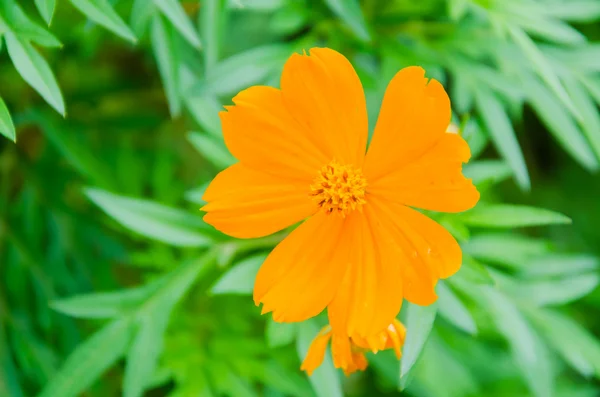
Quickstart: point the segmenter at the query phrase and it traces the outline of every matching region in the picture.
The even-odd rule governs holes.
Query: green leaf
[[[52,19],[55,9],[56,4],[56,0],[35,0],[36,6],[41,15],[48,25],[51,25]]]
[[[589,170],[594,170],[598,169],[598,162],[591,149],[589,144],[573,119],[564,109],[562,105],[556,100],[548,89],[534,79],[523,79],[523,85],[528,95],[529,102],[549,130],[556,138],[564,149],[572,155],[572,157]],[[593,136],[599,133],[596,131],[592,131]],[[589,109],[583,109],[583,112],[589,112]],[[588,113],[588,122],[590,121]],[[593,142],[597,141],[596,137]]]
[[[181,4],[178,0],[153,0],[156,6],[171,23],[175,29],[177,29],[188,42],[193,46],[197,48],[201,48],[201,43],[197,33],[192,23],[186,14]]]
[[[438,308],[438,302],[428,306],[420,306],[406,302],[405,301],[403,310],[406,314],[406,320],[403,322],[407,330],[400,367],[399,387],[401,391],[407,387],[410,380],[411,371],[420,356],[432,330]]]
[[[205,44],[203,61],[204,60],[205,73],[212,73],[212,70],[218,62],[220,44],[219,46],[221,12],[220,14],[221,0],[206,0],[200,9],[199,18],[199,23],[201,31],[202,39]]]
[[[519,185],[523,188],[528,190],[530,187],[530,181],[525,161],[510,120],[498,99],[491,93],[482,89],[476,90],[476,103],[482,119],[497,149],[507,162],[512,169]]]
[[[507,228],[548,225],[557,224],[567,224],[571,223],[571,219],[566,216],[556,212],[545,209],[520,205],[499,204],[477,206],[471,210],[461,214],[460,218],[465,224],[476,227]]]
[[[72,4],[90,19],[121,37],[134,43],[137,42],[137,39],[131,30],[115,11],[108,0],[70,0]]]
[[[577,119],[581,118],[579,113],[568,94],[562,85],[559,79],[548,61],[530,37],[521,29],[514,25],[510,25],[506,28],[515,42],[522,50],[532,64],[538,74],[541,78],[549,87],[564,105]]]
[[[560,305],[571,303],[587,295],[597,288],[600,281],[600,276],[594,273],[589,273],[571,276],[555,280],[547,280],[518,283],[516,287],[510,288],[511,296],[522,300],[537,306]]]
[[[586,42],[586,37],[581,33],[566,23],[558,20],[547,18],[543,18],[538,15],[531,16],[526,14],[521,14],[517,16],[512,15],[512,22],[517,24],[529,33],[534,35],[546,41],[567,45],[578,45]]]
[[[357,38],[363,41],[370,41],[370,35],[358,0],[325,0],[325,2],[332,11],[335,14],[350,28]]]
[[[228,167],[236,162],[236,160],[227,150],[223,142],[219,142],[215,139],[197,132],[190,132],[187,137],[189,142],[193,145],[196,150],[219,169],[223,169]]]
[[[0,133],[6,137],[16,143],[16,133],[14,125],[10,114],[3,99],[0,96]]]
[[[138,309],[141,304],[149,297],[155,287],[153,284],[148,286],[112,292],[96,293],[76,296],[51,302],[50,306],[55,310],[72,317],[93,319],[102,318],[111,318],[126,315]]]
[[[139,328],[127,355],[127,363],[123,383],[123,397],[141,397],[145,389],[149,386],[152,376],[156,369],[159,356],[163,349],[163,336],[167,326],[171,307],[164,311],[156,311],[146,312],[139,321]]]
[[[520,275],[532,278],[566,276],[585,272],[589,272],[597,270],[600,263],[597,257],[589,255],[558,254],[554,253],[533,259],[524,267],[520,271]]]
[[[76,397],[82,393],[112,365],[123,356],[130,341],[133,329],[133,324],[129,318],[115,320],[104,327],[87,340],[81,344],[71,353],[58,372],[44,388],[39,397]]]
[[[573,78],[568,78],[563,80],[569,94],[580,111],[582,118],[582,129],[587,138],[587,142],[594,153],[596,158],[600,158],[600,114],[596,105],[593,100],[588,94],[580,82]]]
[[[534,258],[549,254],[550,246],[547,241],[534,239],[516,234],[479,234],[473,237],[468,241],[462,244],[463,252],[480,260],[493,263],[506,265],[512,268],[519,268],[527,266]]]
[[[296,323],[282,323],[276,322],[271,319],[270,318],[267,322],[265,334],[268,347],[274,348],[287,345],[292,343],[295,339],[297,334],[298,324]]]
[[[509,344],[513,356],[533,394],[538,397],[546,397],[552,395],[553,385],[553,376],[550,364],[551,360],[544,344],[533,330],[514,304],[505,296],[491,287],[481,287],[482,307],[489,312],[497,328]]]
[[[156,10],[153,3],[152,3],[147,0],[134,0],[131,10],[130,17],[130,26],[132,27],[134,34],[138,37],[142,37],[144,34]]]
[[[172,117],[178,116],[181,112],[181,98],[179,90],[179,55],[173,39],[173,32],[171,27],[166,27],[159,15],[155,14],[152,20],[151,40],[155,57],[157,61],[158,67],[164,87],[169,106],[169,109]]]
[[[266,254],[257,254],[244,259],[235,265],[222,276],[217,281],[213,286],[210,291],[213,294],[234,294],[249,295],[253,293],[254,283],[258,270],[265,260],[267,256]]]
[[[438,295],[438,299],[439,315],[458,328],[469,334],[473,335],[477,334],[477,327],[471,314],[465,305],[453,291],[444,282],[440,281],[435,288]]]
[[[329,352],[326,352],[325,357],[320,367],[317,368],[309,378],[311,384],[317,397],[342,397],[343,395],[341,384],[337,371],[333,366],[333,361]],[[300,361],[303,361],[307,354],[310,344],[320,331],[314,320],[308,320],[298,324],[298,334],[296,346]]]
[[[127,228],[144,236],[172,245],[184,247],[201,247],[210,245],[213,241],[209,235],[202,219],[194,215],[180,210],[164,206],[151,201],[120,196],[99,189],[87,188],[85,193],[93,202],[119,223]]]
[[[451,18],[456,21],[460,20],[466,13],[468,10],[469,0],[449,0],[448,5],[449,13]]]
[[[6,43],[9,55],[15,67],[24,80],[32,87],[55,109],[64,116],[65,114],[65,108],[62,96],[54,76],[47,63],[39,54],[35,48],[29,43],[16,36],[8,30],[5,34]]]
[[[572,0],[568,2],[555,1],[545,2],[541,5],[540,10],[544,15],[561,19],[566,21],[577,22],[593,22],[600,19],[600,3],[595,0]]]
[[[529,315],[537,327],[553,349],[562,356],[567,363],[585,377],[590,377],[594,375],[600,378],[600,342],[583,327],[575,321],[568,317],[557,312],[549,310],[530,310]]]
[[[471,178],[473,183],[476,185],[482,185],[488,183],[497,183],[506,179],[512,175],[512,170],[504,161],[498,160],[478,160],[480,161],[470,162],[463,166],[463,173],[467,178]]]
[[[32,41],[42,46],[49,47],[61,47],[62,45],[59,40],[46,29],[31,20],[21,8],[18,3],[13,0],[4,0],[0,2],[0,31],[5,30],[12,31],[19,39]]]
[[[456,279],[461,279],[470,283],[477,284],[494,284],[494,281],[487,269],[484,265],[480,263],[470,256],[463,252],[463,263],[460,268],[456,275]]]

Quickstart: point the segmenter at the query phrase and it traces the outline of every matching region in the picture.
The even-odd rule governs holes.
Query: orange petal
[[[327,48],[312,48],[309,55],[293,54],[285,64],[281,79],[281,88],[286,106],[296,119],[310,134],[310,140],[320,147],[322,152],[341,163],[362,166],[365,154],[368,131],[366,104],[362,85],[350,62],[342,54]]]
[[[431,148],[445,133],[451,118],[450,101],[444,89],[438,81],[425,79],[425,71],[419,67],[408,67],[398,72],[387,87],[380,112],[365,162],[365,175],[371,185],[378,179],[415,161]]]
[[[405,298],[415,304],[426,305],[433,303],[437,298],[434,287],[438,279],[449,277],[459,269],[462,259],[462,253],[459,245],[449,232],[428,217],[408,207],[395,203],[370,197],[369,202],[376,210],[388,235],[396,243],[391,246],[395,247],[403,273]]]
[[[331,338],[331,332],[330,327],[326,326],[319,333],[312,342],[310,346],[306,356],[301,365],[301,370],[305,370],[310,377],[315,369],[319,367],[323,361],[328,343]]]
[[[331,160],[329,153],[323,152],[322,144],[310,140],[315,138],[308,129],[295,118],[302,116],[292,115],[284,103],[281,91],[274,88],[262,86],[255,86],[240,92],[233,100],[235,106],[226,106],[227,112],[220,112],[224,139],[229,150],[242,164],[267,173],[304,180],[309,184],[319,169]]]
[[[367,203],[364,207],[363,213],[355,212],[348,217],[347,229],[353,229],[353,233],[348,266],[341,285],[328,309],[330,323],[335,332],[355,337],[369,337],[384,330],[396,316],[400,309],[403,295],[401,265],[395,249],[391,244],[395,242],[386,236],[387,232],[376,216],[372,208]]]
[[[392,323],[388,328],[387,332],[388,336],[387,342],[385,348],[393,348],[396,356],[399,360],[402,356],[401,349],[404,343],[406,332],[406,330],[402,323],[396,319]]]
[[[373,181],[369,179],[368,193],[403,204],[424,209],[445,212],[461,212],[472,208],[478,201],[480,196],[470,179],[466,179],[462,174],[462,163],[467,161],[470,157],[470,150],[463,138],[456,134],[444,133],[435,145],[422,154],[420,158],[395,170]]]
[[[273,250],[261,267],[257,275],[254,290],[254,300],[256,304],[263,303],[263,313],[272,311],[274,320],[280,322],[290,322],[303,321],[320,313],[331,301],[341,282],[350,250],[344,218],[320,211],[297,228]]]
[[[203,219],[217,229],[229,235],[240,238],[253,238],[268,235],[300,221],[309,216],[318,209],[308,194],[308,185],[296,180],[290,180],[253,170],[239,163],[230,167],[218,174],[208,187],[203,197],[208,203],[201,209],[207,212]]]

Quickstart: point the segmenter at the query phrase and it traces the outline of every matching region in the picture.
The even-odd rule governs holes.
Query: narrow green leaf
[[[549,63],[540,50],[529,36],[521,29],[515,25],[508,25],[508,31],[517,45],[519,46],[530,61],[541,78],[549,87],[575,118],[580,119],[580,114]]]
[[[537,327],[553,349],[562,356],[567,363],[585,377],[590,377],[594,375],[600,378],[600,342],[583,327],[579,324],[568,317],[557,312],[549,310],[532,310],[528,312]]]
[[[498,160],[478,160],[480,161],[470,162],[463,166],[463,173],[467,178],[471,178],[473,183],[476,185],[481,185],[487,183],[497,183],[506,179],[512,175],[512,170],[504,161]]]
[[[399,382],[399,387],[402,391],[407,387],[410,380],[410,373],[420,356],[432,330],[438,309],[438,302],[428,306],[420,306],[405,302],[403,309],[406,313],[406,320],[403,322],[407,330],[400,367]]]
[[[197,132],[190,132],[187,137],[189,142],[193,145],[196,150],[219,169],[223,169],[235,163],[236,159],[228,152],[223,142],[219,142],[215,139]]]
[[[50,26],[53,16],[56,4],[56,0],[35,0],[35,3],[41,15],[48,25]]]
[[[187,16],[181,4],[178,0],[153,0],[156,6],[171,23],[175,29],[177,29],[188,42],[193,46],[197,48],[201,48],[201,43],[198,34],[195,29],[193,24]]]
[[[329,352],[326,352],[325,357],[320,367],[317,368],[309,378],[309,380],[317,397],[342,397],[343,395],[341,384],[337,371],[333,366],[333,361]],[[310,345],[312,341],[317,335],[320,330],[313,319],[298,323],[298,334],[296,346],[300,361],[303,361],[307,354]]]
[[[265,334],[267,343],[269,347],[274,348],[287,345],[292,343],[295,339],[297,334],[298,324],[296,323],[282,323],[276,322],[271,319],[270,318],[267,322]]]
[[[0,96],[0,133],[6,137],[16,143],[16,133],[14,125],[10,114],[3,99]]]
[[[136,37],[142,37],[146,31],[147,27],[156,11],[155,7],[153,3],[146,0],[134,0],[131,10],[130,17],[130,25]]]
[[[520,269],[520,274],[525,277],[536,278],[546,277],[567,276],[577,274],[584,272],[589,272],[597,270],[600,264],[599,260],[596,256],[588,255],[558,254],[554,253],[532,259],[527,266]]]
[[[519,268],[527,266],[534,258],[547,255],[550,251],[550,245],[547,241],[535,239],[516,234],[492,233],[488,234],[478,234],[474,236],[468,241],[462,244],[463,252],[482,261],[505,265],[514,268]]]
[[[534,35],[546,41],[567,45],[576,45],[584,43],[587,41],[585,36],[577,30],[573,28],[569,25],[559,20],[540,17],[539,15],[530,15],[522,14],[517,17],[513,17],[511,22],[518,24],[529,33]]]
[[[463,263],[460,268],[456,275],[456,278],[475,284],[494,284],[494,281],[490,274],[485,266],[470,256],[463,252]]]
[[[257,254],[244,259],[235,265],[222,276],[217,281],[210,291],[213,294],[238,294],[247,295],[252,294],[254,286],[254,282],[257,273],[260,267],[266,258],[267,254]]]
[[[173,39],[172,27],[166,27],[159,14],[155,14],[152,20],[151,38],[155,57],[157,61],[159,70],[167,98],[170,112],[172,117],[178,116],[181,112],[181,98],[179,90],[179,55]]]
[[[127,25],[115,11],[108,0],[70,0],[73,5],[89,18],[93,21],[125,39],[135,43],[137,39],[131,30]]]
[[[347,25],[348,25],[356,37],[363,41],[370,41],[370,35],[358,0],[325,0],[325,2],[332,11],[335,14]]]
[[[582,116],[582,129],[586,136],[592,150],[595,154],[597,159],[600,158],[600,113],[595,103],[580,82],[573,78],[569,78],[564,80],[566,88]]]
[[[22,40],[28,40],[45,47],[61,47],[62,45],[59,40],[46,29],[31,20],[15,0],[4,0],[0,2],[0,31],[5,30],[11,30],[16,36]]]
[[[460,219],[467,225],[478,227],[507,228],[535,226],[558,224],[566,224],[571,223],[571,219],[566,216],[556,212],[539,208],[520,205],[497,204],[491,205],[480,205],[471,210],[460,215]]]
[[[104,327],[83,343],[78,346],[76,350],[71,353],[58,372],[44,388],[38,397],[76,397],[86,390],[112,365],[123,356],[130,341],[133,329],[133,325],[130,318],[115,320]]]
[[[161,205],[155,202],[116,195],[103,190],[88,188],[85,192],[87,196],[91,200],[115,220],[127,228],[144,236],[176,246],[189,247],[200,247],[210,245],[212,240],[207,232],[207,227],[200,217],[183,211]]]
[[[213,69],[217,63],[219,56],[220,21],[221,15],[220,10],[221,4],[221,0],[206,0],[200,10],[199,17],[199,23],[203,42],[205,43],[203,56],[205,71],[208,74],[212,73]]]
[[[598,162],[589,144],[573,119],[564,109],[558,101],[556,101],[550,91],[535,79],[523,79],[523,84],[528,96],[529,102],[549,130],[556,138],[564,149],[576,160],[589,170],[594,170],[598,169]],[[597,141],[597,131],[593,131],[594,141]],[[589,111],[589,109],[580,109],[581,114]],[[588,113],[588,122],[591,120]],[[585,121],[582,115],[581,120]]]
[[[111,318],[126,315],[139,308],[144,301],[150,296],[155,285],[151,285],[143,287],[112,292],[96,293],[76,296],[51,302],[50,306],[55,310],[72,317],[93,319],[102,318]]]
[[[600,281],[600,276],[594,273],[586,273],[553,280],[546,280],[518,283],[516,288],[510,288],[512,297],[521,299],[529,303],[537,306],[560,305],[571,303],[587,295],[597,288]]]
[[[19,38],[8,30],[5,34],[6,43],[9,55],[15,67],[24,80],[32,87],[55,109],[64,116],[65,114],[65,108],[63,98],[51,69],[45,61],[31,44]]]
[[[127,361],[123,383],[123,397],[141,397],[144,391],[149,385],[153,375],[156,369],[159,356],[163,349],[163,340],[170,313],[170,308],[166,311],[154,311],[145,313],[139,321],[139,328],[127,355]]]
[[[477,327],[473,318],[468,309],[455,293],[445,283],[440,281],[436,286],[436,290],[438,297],[439,315],[458,328],[469,334],[474,335],[477,333]]]
[[[505,296],[493,288],[489,287],[481,287],[481,296],[484,309],[490,313],[495,324],[510,346],[513,356],[533,394],[538,397],[552,396],[553,384],[553,375],[550,365],[551,361],[546,347],[514,304]]]
[[[456,21],[460,20],[466,13],[468,10],[469,0],[449,0],[448,5],[449,13],[451,18]]]
[[[516,137],[510,120],[501,104],[495,96],[486,90],[480,89],[476,91],[476,102],[479,113],[497,149],[511,167],[518,183],[521,187],[528,190],[530,187],[530,180],[522,151]]]
[[[600,19],[600,3],[596,0],[572,0],[568,2],[555,1],[545,2],[541,5],[540,10],[544,15],[561,19],[566,21],[577,22],[593,22]]]

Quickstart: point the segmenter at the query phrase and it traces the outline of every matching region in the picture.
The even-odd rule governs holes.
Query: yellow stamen
[[[310,194],[321,208],[328,214],[337,213],[345,217],[350,212],[356,209],[360,209],[366,203],[365,194],[367,183],[360,169],[356,169],[349,165],[341,165],[337,161],[333,160],[319,171],[313,182],[310,186],[311,192]]]

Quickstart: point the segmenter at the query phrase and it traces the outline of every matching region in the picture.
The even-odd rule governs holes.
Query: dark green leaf
[[[571,223],[571,219],[557,212],[539,208],[520,205],[498,204],[492,205],[480,205],[471,210],[460,215],[460,219],[467,225],[478,227],[508,228],[534,226],[557,224],[566,224]]]
[[[73,5],[94,22],[104,27],[125,39],[135,43],[137,40],[135,36],[131,30],[115,11],[108,0],[70,0]]]

